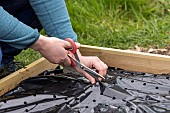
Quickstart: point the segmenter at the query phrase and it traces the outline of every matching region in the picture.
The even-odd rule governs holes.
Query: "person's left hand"
[[[78,49],[77,52],[77,53],[79,57],[81,63],[88,67],[92,69],[93,68],[95,68],[97,72],[101,75],[105,77],[107,72],[108,66],[97,57],[95,56],[82,56],[80,52],[79,51]],[[89,81],[93,84],[96,82],[94,78],[86,72],[76,66],[73,67],[78,71],[78,72],[83,74],[88,80],[89,78]],[[101,81],[103,79],[101,78],[97,78]]]

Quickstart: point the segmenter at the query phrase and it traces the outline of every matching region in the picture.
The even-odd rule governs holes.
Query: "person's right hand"
[[[71,65],[71,62],[69,57],[67,56],[68,52],[66,49],[72,48],[72,45],[67,41],[62,40],[55,37],[47,37],[40,35],[39,39],[29,48],[31,48],[37,51],[45,58],[50,62],[55,64],[59,64],[62,65],[67,66]],[[79,43],[76,43],[77,48],[81,47]]]

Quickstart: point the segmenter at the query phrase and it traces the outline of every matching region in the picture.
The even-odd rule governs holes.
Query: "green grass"
[[[83,44],[106,47],[124,49],[132,48],[136,45],[143,47],[155,47],[164,48],[169,44],[170,40],[169,32],[170,30],[170,0],[66,0],[66,3],[70,16],[73,27],[78,36],[78,41]],[[15,58],[18,60],[23,61],[28,64],[41,57],[39,54],[34,52],[30,50],[26,50],[20,55]],[[27,55],[27,59],[25,62],[25,57]]]
[[[80,2],[79,0],[68,0],[67,5],[68,6],[73,26],[79,37],[79,42],[84,43],[82,44],[87,44],[106,47],[126,49],[135,46],[133,45],[146,46],[158,46],[162,47],[166,46],[169,39],[169,34],[167,34],[169,26],[170,26],[169,22],[170,18],[168,10],[170,4],[167,2],[161,2],[153,0],[102,0],[98,1],[92,0],[84,0]]]

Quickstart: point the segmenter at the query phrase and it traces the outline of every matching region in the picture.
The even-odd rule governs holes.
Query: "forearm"
[[[64,40],[66,38],[71,38],[75,41],[77,41],[77,36],[75,32],[73,30],[70,20],[64,0],[29,0],[33,8],[41,23],[45,30],[48,35],[49,36],[53,37],[57,37]]]
[[[20,49],[24,49],[30,46],[38,39],[39,35],[38,31],[33,29],[30,27],[24,24],[14,17],[7,12],[1,7],[0,8],[0,40],[1,42],[5,42],[14,47]]]

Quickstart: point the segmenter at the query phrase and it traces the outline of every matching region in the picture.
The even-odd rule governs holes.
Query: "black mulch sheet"
[[[107,79],[99,83],[98,81],[95,85],[90,84],[87,79],[79,75],[74,75],[71,73],[63,74],[62,69],[56,69],[54,70],[48,70],[34,77],[27,79],[19,84],[17,87],[3,95],[0,99],[0,113],[10,112],[11,113],[22,113],[26,112],[33,113],[170,113],[170,75],[156,75],[145,73],[131,72],[119,69],[109,68],[108,73]]]

